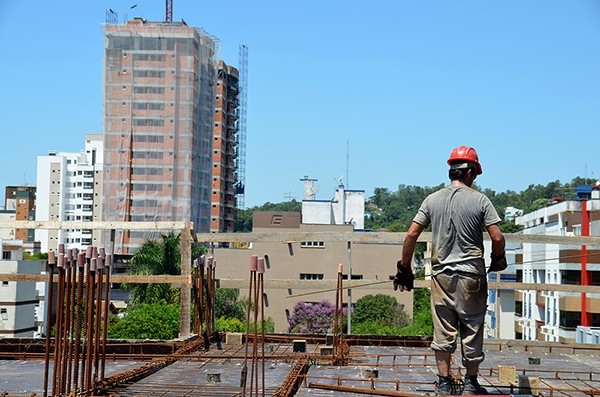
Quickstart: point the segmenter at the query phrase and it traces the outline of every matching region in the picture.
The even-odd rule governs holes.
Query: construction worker
[[[432,236],[431,267],[431,303],[434,331],[432,346],[434,351],[439,374],[436,395],[443,396],[453,394],[453,381],[450,370],[452,356],[457,346],[457,338],[460,333],[462,360],[466,373],[462,395],[479,395],[488,393],[477,380],[480,363],[484,360],[483,343],[484,319],[487,306],[487,276],[484,258],[483,229],[487,230],[492,243],[490,272],[501,271],[507,267],[505,252],[505,239],[498,226],[501,219],[488,197],[471,187],[477,176],[483,173],[476,151],[471,147],[461,146],[452,150],[448,160],[450,185],[428,196],[422,203],[410,226],[403,244],[402,257],[397,266],[397,274],[393,282],[395,290],[411,290],[414,286],[414,277],[411,264],[417,239],[424,229],[431,226]]]

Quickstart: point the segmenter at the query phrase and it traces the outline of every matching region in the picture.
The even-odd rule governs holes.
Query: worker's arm
[[[505,241],[504,237],[497,224],[494,224],[487,227],[487,231],[489,235],[492,242],[492,251],[491,253],[493,257],[499,257],[505,255]]]
[[[415,222],[412,222],[409,228],[405,239],[403,243],[402,254],[401,262],[403,267],[407,267],[412,269],[412,261],[415,248],[418,238],[424,229],[425,227]]]
[[[492,243],[491,262],[489,270],[490,272],[501,271],[506,269],[507,265],[505,251],[505,239],[497,224],[493,224],[486,228],[489,235]]]

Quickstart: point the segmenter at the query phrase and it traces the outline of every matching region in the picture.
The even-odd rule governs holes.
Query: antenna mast
[[[245,174],[246,152],[246,140],[247,128],[246,124],[247,104],[248,70],[248,50],[247,46],[242,44],[239,48],[239,89],[240,107],[239,105],[240,116],[238,120],[237,150],[237,172],[236,195],[236,207],[239,209],[245,209]]]
[[[165,16],[165,22],[172,22],[173,12],[173,0],[166,0],[166,4],[165,11],[166,11]]]
[[[346,187],[349,188],[349,162],[350,158],[349,147],[349,141],[347,138],[346,147],[347,151],[346,156]]]

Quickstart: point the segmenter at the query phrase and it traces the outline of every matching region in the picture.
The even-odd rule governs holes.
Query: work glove
[[[398,290],[399,287],[401,292],[405,291],[411,291],[414,287],[414,275],[411,267],[404,267],[401,265],[401,261],[397,261],[397,272],[395,277],[393,280],[394,291]]]
[[[505,254],[504,253],[500,256],[496,257],[492,255],[491,256],[491,262],[490,266],[488,270],[488,273],[493,272],[497,272],[505,270],[508,267]]]

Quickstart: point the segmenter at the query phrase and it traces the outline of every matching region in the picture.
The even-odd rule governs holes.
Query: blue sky
[[[454,146],[469,145],[477,148],[484,171],[477,184],[498,191],[521,191],[531,184],[565,183],[577,176],[600,179],[600,2],[596,0],[411,1],[397,0],[344,1],[332,0],[231,0],[220,2],[174,0],[173,18],[204,29],[221,41],[221,59],[237,67],[239,44],[245,44],[249,51],[245,206],[302,198],[302,177],[318,179],[317,199],[330,199],[341,176],[349,189],[364,190],[368,198],[378,186],[396,191],[399,185],[433,186],[447,182],[446,159]],[[151,20],[163,20],[165,1],[111,0],[46,2],[0,0],[0,131],[2,138],[0,161],[0,185],[35,184],[36,156],[52,151],[78,151],[83,148],[85,133],[102,133],[102,27],[109,7],[118,13],[120,22],[138,16]]]

